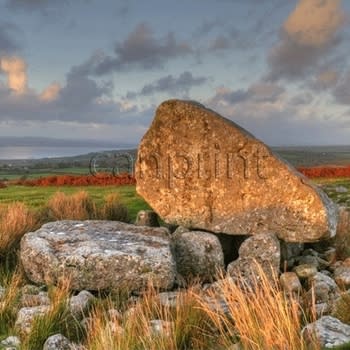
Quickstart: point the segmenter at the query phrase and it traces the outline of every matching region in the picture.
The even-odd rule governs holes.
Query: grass
[[[69,310],[68,301],[70,296],[69,287],[69,280],[64,280],[57,286],[48,286],[51,303],[49,310],[45,315],[36,318],[29,334],[23,337],[22,349],[34,350],[41,349],[46,339],[56,333],[62,333],[73,341],[81,342],[88,350],[143,350],[221,350],[228,349],[238,341],[244,350],[270,349],[275,350],[319,350],[318,344],[306,344],[301,337],[300,332],[304,324],[311,321],[312,312],[302,309],[297,300],[285,295],[280,288],[277,279],[272,281],[263,273],[262,269],[258,270],[258,277],[249,288],[241,277],[239,284],[230,279],[222,279],[220,286],[220,294],[226,303],[228,312],[224,312],[215,301],[216,295],[214,291],[204,294],[199,286],[195,285],[179,293],[175,306],[162,305],[156,289],[151,286],[136,302],[127,291],[115,291],[106,298],[98,298],[93,307],[86,315],[88,319],[85,330]],[[26,282],[22,272],[14,265],[12,271],[4,262],[11,251],[15,252],[19,240],[25,232],[35,229],[40,221],[51,219],[78,219],[93,218],[128,219],[128,212],[133,220],[139,210],[148,208],[144,201],[136,194],[134,186],[46,187],[11,186],[1,190],[0,230],[0,248],[2,263],[0,267],[0,285],[6,287],[6,292],[0,300],[0,339],[16,334],[14,327],[16,314],[20,306],[21,288]],[[348,322],[349,298],[345,295],[338,309],[339,317]],[[163,320],[163,330],[160,332],[155,330],[152,320]],[[117,313],[110,314],[109,309],[118,309]],[[45,212],[50,215],[39,218]],[[344,186],[350,187],[348,182]]]
[[[57,192],[61,192],[67,195],[73,194],[77,192],[86,191],[97,206],[101,206],[106,196],[112,194],[119,196],[121,202],[127,206],[130,218],[132,221],[136,219],[137,212],[144,209],[151,209],[142,198],[136,194],[135,186],[83,186],[79,187],[75,186],[57,186],[37,187],[15,186],[11,185],[6,188],[0,190],[0,204],[9,204],[18,201],[20,201],[29,207],[38,209],[46,204],[50,198]]]
[[[228,307],[228,313],[223,312],[219,305],[213,308],[211,304],[206,302],[202,302],[202,307],[207,313],[222,337],[224,348],[228,348],[232,343],[232,339],[239,338],[242,349],[247,350],[274,349],[302,350],[313,349],[317,349],[317,346],[313,348],[306,344],[300,335],[300,331],[303,325],[304,319],[304,314],[298,300],[288,296],[280,289],[277,277],[272,280],[268,278],[261,267],[257,265],[257,274],[255,279],[248,284],[239,276],[237,281],[230,279],[224,279],[220,284],[220,293]],[[215,299],[216,292],[213,291],[211,296]]]
[[[69,279],[63,279],[57,287],[51,287],[49,292],[51,303],[48,312],[44,315],[35,318],[33,324],[32,324],[30,333],[25,338],[23,346],[26,350],[37,350],[42,348],[47,338],[52,335],[60,333],[72,340],[78,341],[82,339],[84,335],[83,327],[70,311],[69,306],[69,296],[70,284]]]

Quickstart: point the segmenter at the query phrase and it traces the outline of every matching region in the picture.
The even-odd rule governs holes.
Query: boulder
[[[167,290],[172,288],[175,277],[175,263],[171,252],[169,232],[163,228],[153,228],[132,225],[114,221],[55,221],[44,225],[39,230],[25,234],[21,241],[20,252],[20,258],[28,279],[36,283],[55,284],[62,278],[71,277],[71,288],[75,290],[99,290],[121,288],[127,288],[131,291],[139,291],[145,288],[149,282],[161,289]]]
[[[216,275],[224,272],[224,254],[219,239],[213,234],[206,232],[193,231],[185,232],[178,231],[172,235],[172,249],[176,264],[178,276],[179,279],[189,282],[195,278],[199,278],[203,282],[210,282],[215,280]]]
[[[323,191],[314,186],[291,166],[276,155],[263,143],[238,125],[197,103],[191,101],[169,100],[159,106],[152,124],[139,145],[136,169],[137,191],[161,217],[167,223],[219,233],[238,235],[252,235],[260,233],[276,232],[280,238],[288,242],[311,242],[334,236],[336,231],[337,211],[336,207]]]
[[[337,319],[331,316],[324,316],[316,321],[304,327],[302,331],[303,336],[307,343],[314,344],[315,338],[318,342],[322,348],[332,348],[343,345],[350,342],[350,326],[343,323]]]
[[[275,281],[278,277],[280,265],[280,246],[279,241],[274,234],[262,233],[263,234],[258,234],[247,239],[243,242],[239,250],[239,258],[228,265],[227,270],[227,274],[233,278],[244,279],[248,285],[255,285],[260,278],[261,272],[265,274],[268,279]]]

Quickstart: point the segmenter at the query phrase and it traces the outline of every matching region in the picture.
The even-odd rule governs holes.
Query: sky
[[[13,146],[26,140],[28,145],[69,145],[88,143],[95,145],[137,145],[151,123],[157,107],[162,101],[173,98],[195,100],[237,123],[269,145],[350,145],[350,30],[349,25],[350,1],[332,0],[110,0],[0,0],[0,138]]]

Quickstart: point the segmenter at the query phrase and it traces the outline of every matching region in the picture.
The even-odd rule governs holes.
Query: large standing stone
[[[43,225],[38,231],[25,234],[21,242],[20,256],[23,266],[28,278],[35,283],[56,284],[60,278],[68,277],[72,279],[72,289],[79,290],[99,290],[125,287],[132,291],[138,291],[145,288],[149,281],[161,289],[171,289],[175,280],[176,268],[174,260],[171,253],[170,238],[167,230],[163,228],[153,228],[137,226],[114,221],[59,221]]]
[[[143,138],[139,147],[136,168],[137,191],[166,222],[179,225],[221,233],[248,235],[267,232],[275,232],[284,240],[290,242],[310,242],[334,236],[336,228],[336,207],[326,194],[312,185],[309,181],[271,151],[267,146],[236,124],[199,104],[189,101],[169,100],[160,105],[150,128]]]

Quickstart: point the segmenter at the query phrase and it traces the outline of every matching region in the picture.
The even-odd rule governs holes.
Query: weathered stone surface
[[[49,306],[47,305],[40,305],[42,306],[29,307],[25,307],[20,309],[17,315],[17,318],[15,323],[15,327],[18,331],[20,334],[25,335],[29,334],[31,330],[33,322],[36,317],[43,316],[49,311]]]
[[[45,342],[43,348],[43,350],[71,350],[72,348],[72,343],[66,337],[61,334],[57,334],[50,336]]]
[[[331,316],[324,316],[315,322],[307,325],[302,331],[303,336],[306,341],[311,344],[314,344],[315,337],[321,347],[327,348],[331,348],[342,345],[346,343],[350,342],[350,326],[343,323],[337,319]]]
[[[245,279],[249,285],[259,280],[260,271],[264,272],[269,279],[273,280],[279,277],[278,276],[280,265],[280,246],[279,241],[274,234],[262,233],[263,234],[258,234],[247,239],[243,242],[239,250],[239,258],[228,265],[227,270],[228,275],[234,278],[241,277]]]
[[[90,306],[95,298],[89,291],[83,290],[77,295],[70,298],[69,303],[69,308],[72,314],[78,319],[84,316],[84,315],[88,310]]]
[[[207,232],[189,231],[190,232],[176,233],[172,235],[172,249],[176,264],[179,279],[186,281],[190,281],[197,277],[204,282],[215,280],[216,275],[224,270],[224,254],[219,239],[213,234]]]
[[[136,218],[135,225],[141,226],[158,227],[160,226],[158,220],[158,214],[151,210],[142,210],[140,211],[139,211]]]
[[[298,277],[295,272],[286,272],[280,275],[280,283],[282,288],[286,293],[288,295],[296,296],[300,295],[300,294],[302,290],[302,286]]]
[[[21,261],[28,278],[36,283],[56,284],[58,280],[64,276],[70,276],[72,280],[72,289],[79,290],[96,290],[127,287],[132,291],[138,291],[144,288],[150,280],[158,288],[167,290],[172,288],[175,277],[175,263],[171,253],[169,233],[165,228],[153,228],[132,225],[114,221],[61,221],[45,224],[35,232],[28,233],[22,238],[20,253]]]
[[[136,165],[137,191],[166,222],[193,228],[220,233],[248,235],[270,232],[275,232],[284,240],[290,242],[310,242],[333,236],[336,230],[336,207],[326,194],[312,185],[309,181],[271,151],[267,146],[236,124],[197,103],[189,101],[170,100],[161,104],[157,110],[155,119],[140,143]]]

